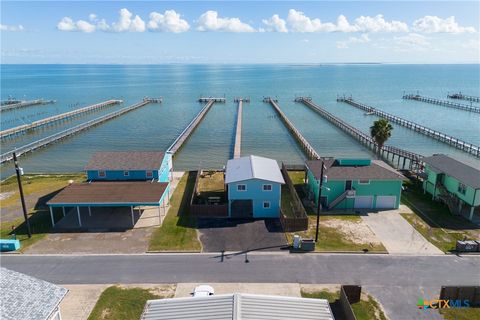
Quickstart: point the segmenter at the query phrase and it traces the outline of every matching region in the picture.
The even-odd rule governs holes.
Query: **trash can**
[[[299,249],[301,244],[301,237],[298,235],[294,235],[293,244],[293,248],[295,249]]]
[[[19,240],[9,239],[0,239],[0,252],[15,251],[19,249],[20,249],[20,242]]]
[[[315,241],[312,239],[302,239],[301,242],[301,250],[304,251],[315,251]]]

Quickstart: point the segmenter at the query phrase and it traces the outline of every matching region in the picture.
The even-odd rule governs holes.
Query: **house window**
[[[153,176],[153,171],[149,170],[151,171],[146,171],[146,177],[148,178],[152,178]]]
[[[123,173],[124,177],[128,177],[129,175],[129,171],[124,171]]]
[[[264,201],[263,204],[263,208],[266,209],[270,209],[271,205],[272,204],[268,201]]]
[[[458,192],[464,195],[466,194],[466,185],[462,184],[464,183],[459,183],[458,190]]]
[[[99,171],[98,172],[98,177],[102,178],[106,177],[106,172],[102,170],[101,170]]]
[[[238,185],[237,186],[237,191],[246,191],[247,189],[246,185],[244,184],[240,184]]]
[[[366,179],[361,180],[363,179],[359,180],[358,183],[359,184],[370,184],[370,180]]]
[[[263,187],[263,191],[272,191],[272,185],[270,184],[264,184]]]

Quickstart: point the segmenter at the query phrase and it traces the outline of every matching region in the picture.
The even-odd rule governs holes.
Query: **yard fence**
[[[293,216],[287,216],[281,211],[280,217],[280,221],[285,232],[291,232],[307,230],[308,228],[308,217],[304,208],[302,202],[297,193],[295,187],[288,174],[287,167],[282,162],[282,167],[281,169],[282,175],[287,185],[292,198],[292,202]]]
[[[480,286],[442,286],[439,299],[442,300],[469,300],[470,305],[480,307]]]
[[[198,170],[196,174],[194,189],[190,201],[190,214],[200,217],[209,217],[216,218],[220,217],[223,218],[228,217],[228,204],[213,204],[215,205],[207,204],[196,204],[194,200],[197,195],[197,191],[199,180],[202,174],[202,170]]]
[[[351,285],[342,285],[340,291],[340,296],[339,303],[345,320],[356,320],[356,317],[352,309],[351,304],[355,303],[360,301],[361,293],[361,286]]]

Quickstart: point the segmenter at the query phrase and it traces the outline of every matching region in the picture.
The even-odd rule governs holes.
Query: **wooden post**
[[[62,206],[62,210],[63,216],[64,218],[66,214],[65,210],[65,207]]]
[[[133,228],[135,224],[134,217],[134,210],[132,205],[131,208],[131,216],[132,222],[132,226]]]
[[[79,225],[79,227],[82,227],[81,217],[80,212],[80,208],[81,207],[77,206],[77,214]]]
[[[53,213],[53,208],[50,206],[49,206],[51,218],[52,226],[53,228],[55,225],[55,223]]]
[[[88,208],[90,218],[92,214],[91,211],[91,207],[89,206]]]

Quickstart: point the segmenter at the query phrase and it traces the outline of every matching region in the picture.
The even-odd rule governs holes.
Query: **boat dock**
[[[77,116],[108,106],[122,103],[122,100],[110,100],[99,103],[75,110],[57,115],[46,118],[27,124],[4,130],[0,131],[0,139],[4,139],[8,137],[12,137],[25,132],[36,129],[43,126],[50,125],[59,121],[70,119]]]
[[[275,110],[279,115],[285,125],[293,135],[299,144],[304,150],[309,159],[320,159],[320,156],[310,144],[296,128],[293,124],[281,110],[278,104],[278,100],[270,97],[264,97],[263,102],[271,104]]]
[[[205,103],[207,103],[211,101],[215,102],[224,103],[226,102],[226,98],[218,97],[200,97],[198,100],[198,102]]]
[[[23,146],[7,152],[0,155],[0,163],[4,163],[12,160],[12,153],[16,152],[17,156],[21,156],[27,153],[54,143],[73,135],[89,129],[95,126],[134,110],[146,105],[151,102],[144,100],[143,101],[107,114],[86,122],[67,129],[56,133]]]
[[[426,97],[416,94],[405,94],[407,95],[403,95],[403,99],[420,101],[432,104],[440,105],[452,108],[478,113],[480,113],[480,107],[476,107],[471,105],[462,104],[460,103],[443,100],[436,99],[434,98]]]
[[[146,97],[142,100],[147,101],[150,103],[163,103],[163,97],[154,98]]]
[[[236,98],[235,97],[235,102],[239,103],[238,104],[237,120],[236,125],[235,141],[234,146],[234,154],[233,158],[236,159],[241,157],[241,148],[242,126],[242,120],[243,106],[243,102],[250,102],[250,99]]]
[[[174,141],[171,145],[167,150],[167,153],[174,155],[183,145],[200,123],[211,107],[215,102],[225,102],[225,98],[201,98],[197,101],[202,102],[206,101],[205,105],[180,134]],[[202,100],[207,99],[209,100]]]
[[[350,135],[368,148],[375,152],[377,148],[377,144],[375,142],[370,136],[349,124],[312,102],[312,99],[308,97],[297,97],[294,101],[302,103],[339,128]],[[390,146],[383,146],[381,153],[382,157],[394,164],[396,155],[397,159],[397,168],[406,169],[406,160],[408,160],[408,168],[411,170],[420,164],[422,156],[413,152]],[[400,161],[403,161],[402,166],[400,166]],[[390,161],[390,155],[392,158]]]
[[[410,121],[382,111],[354,100],[350,97],[340,97],[336,99],[339,102],[343,102],[372,114],[373,114],[410,129],[430,137],[438,141],[442,142],[462,151],[466,152],[480,158],[480,146],[475,145],[464,141],[441,132],[429,128]]]
[[[449,94],[448,93],[447,98],[453,99],[470,101],[475,102],[480,102],[480,97],[474,96],[465,95],[460,92],[459,93]]]
[[[34,100],[26,101],[22,101],[15,103],[8,103],[0,107],[0,112],[16,109],[29,106],[37,105],[52,104],[56,102],[55,100],[49,100],[38,99]]]

